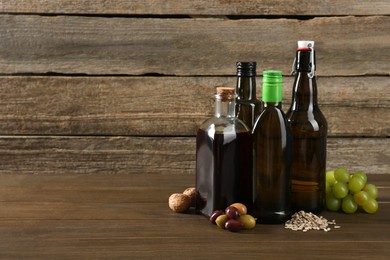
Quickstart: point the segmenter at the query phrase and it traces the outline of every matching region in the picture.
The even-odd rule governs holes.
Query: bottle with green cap
[[[290,126],[283,111],[281,110],[282,100],[282,71],[268,71],[263,72],[262,92],[263,110],[256,122],[252,131],[253,145],[253,155],[254,165],[253,169],[254,181],[253,215],[257,220],[258,223],[271,224],[284,223],[292,214],[290,199],[291,195],[291,175],[290,175],[292,156],[292,138]]]

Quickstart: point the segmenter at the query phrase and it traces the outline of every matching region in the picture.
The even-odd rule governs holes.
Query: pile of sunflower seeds
[[[309,230],[322,230],[326,232],[330,231],[332,229],[328,226],[333,224],[335,229],[340,228],[340,226],[337,226],[335,220],[329,221],[325,218],[321,216],[318,216],[310,212],[308,213],[304,211],[300,211],[294,214],[293,214],[292,218],[285,223],[285,227],[286,229],[290,229],[296,231],[301,231],[306,232]]]

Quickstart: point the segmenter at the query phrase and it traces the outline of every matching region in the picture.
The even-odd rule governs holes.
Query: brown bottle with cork
[[[252,197],[252,144],[250,130],[242,121],[235,116],[235,102],[236,96],[234,88],[222,87],[218,87],[215,97],[216,103],[216,107],[214,116],[203,123],[198,130],[196,140],[196,190],[197,194],[196,207],[197,212],[209,217],[216,209],[224,209],[231,204],[237,202],[241,202],[247,206],[249,212],[251,211]]]
[[[293,138],[293,158],[291,171],[292,177],[292,204],[295,211],[303,210],[318,213],[323,210],[325,202],[325,184],[326,162],[327,122],[318,105],[317,98],[317,88],[315,70],[315,62],[314,41],[299,41],[294,64],[295,81],[294,81],[291,106],[286,114],[291,126]]]

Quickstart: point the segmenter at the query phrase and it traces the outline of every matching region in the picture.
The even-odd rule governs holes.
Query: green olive
[[[221,228],[223,229],[225,228],[225,224],[228,220],[228,218],[226,214],[221,214],[223,215],[218,216],[215,221],[216,225]]]
[[[256,225],[256,221],[254,217],[248,214],[244,215],[241,215],[238,220],[243,224],[243,228],[246,229],[253,229]]]

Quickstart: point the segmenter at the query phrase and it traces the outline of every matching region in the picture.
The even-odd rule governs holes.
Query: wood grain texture
[[[286,0],[249,0],[245,1],[241,0],[200,0],[196,1],[186,0],[179,1],[175,0],[134,0],[130,1],[122,0],[112,0],[108,2],[104,0],[85,0],[81,1],[73,0],[52,1],[48,0],[20,0],[13,2],[12,1],[0,0],[0,12],[7,13],[49,13],[53,14],[57,13],[76,14],[119,14],[138,15],[142,14],[153,15],[380,15],[378,14],[386,15],[390,14],[390,8],[387,0],[382,0],[366,1],[362,0],[352,2],[347,0],[331,1],[312,0],[308,3],[298,3]]]
[[[256,60],[260,69],[280,69],[286,74],[290,73],[292,60],[295,56],[296,40],[309,38],[316,39],[318,71],[319,76],[356,75],[390,75],[390,16],[348,17],[323,17],[306,20],[284,19],[252,19],[236,20],[199,18],[195,19],[149,19],[64,16],[8,15],[0,15],[0,35],[2,35],[0,49],[0,71],[5,74],[22,73],[46,73],[51,72],[71,74],[115,74],[138,75],[148,73],[157,73],[169,75],[233,75],[232,67],[237,60]]]
[[[14,77],[0,77],[0,134],[57,135],[117,135],[194,136],[199,125],[207,118],[211,116],[214,110],[212,99],[216,86],[221,85],[235,86],[236,77]],[[388,77],[318,77],[319,104],[328,121],[330,136],[390,136],[390,81]],[[284,77],[283,103],[285,112],[290,105],[293,81],[293,77]],[[261,95],[261,77],[259,75],[257,92],[259,99]]]
[[[191,258],[227,259],[245,256],[249,259],[257,259],[263,257],[267,259],[296,259],[309,255],[314,259],[320,259],[324,256],[336,259],[364,259],[368,258],[387,259],[389,253],[390,233],[384,232],[390,223],[390,179],[388,175],[368,175],[369,180],[377,185],[379,190],[379,210],[374,216],[360,212],[353,215],[324,211],[321,215],[330,220],[335,219],[341,229],[334,229],[327,233],[322,231],[296,232],[284,229],[282,225],[257,225],[255,229],[232,234],[209,223],[207,219],[192,212],[181,214],[171,212],[167,205],[169,195],[194,185],[194,175],[162,175],[158,174],[118,175],[20,175],[0,175],[0,232],[1,258],[48,258],[52,259],[73,258],[163,258],[176,259]]]
[[[78,137],[62,136],[53,137],[47,136],[0,136],[0,174],[15,174],[19,173],[28,174],[136,174],[140,173],[147,174],[157,173],[162,174],[195,174],[195,137],[92,137],[82,136]],[[328,148],[327,169],[333,169],[343,166],[353,171],[362,170],[374,174],[389,174],[389,156],[390,138],[328,138]]]

